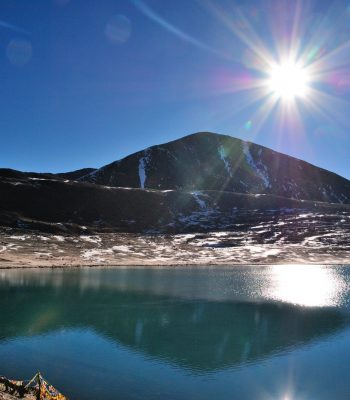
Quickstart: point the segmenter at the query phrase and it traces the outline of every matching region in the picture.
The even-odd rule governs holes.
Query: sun
[[[305,68],[292,61],[288,61],[274,65],[269,72],[267,82],[267,87],[270,93],[272,93],[278,99],[290,101],[296,98],[305,98],[308,93],[310,78]]]

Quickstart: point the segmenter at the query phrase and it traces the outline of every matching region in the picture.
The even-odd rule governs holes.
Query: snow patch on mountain
[[[266,188],[271,187],[271,186],[266,166],[263,164],[261,160],[259,160],[255,162],[249,148],[249,146],[247,142],[243,142],[243,152],[246,157],[246,159],[251,168],[255,170],[258,175],[262,180],[265,187]],[[258,154],[261,155],[261,152]]]
[[[144,156],[139,159],[139,165],[138,170],[139,174],[140,186],[141,189],[145,189],[145,183],[147,178],[146,171],[146,166],[149,161],[150,156],[149,152],[149,148],[144,151]]]
[[[100,170],[98,169],[95,170],[85,175],[78,179],[78,181],[88,181],[94,183],[96,182],[97,177]]]
[[[202,193],[198,191],[194,192],[191,192],[191,193],[194,197],[199,206],[202,210],[205,210],[207,207],[205,201],[199,198],[201,197],[198,197],[202,195]]]
[[[218,153],[225,166],[225,168],[230,177],[232,177],[232,173],[230,164],[226,156],[224,147],[221,144],[218,148]]]

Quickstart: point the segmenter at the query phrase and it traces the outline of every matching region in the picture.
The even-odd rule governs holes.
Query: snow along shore
[[[101,266],[214,265],[237,264],[286,264],[305,263],[350,264],[350,216],[340,216],[327,222],[321,216],[318,221],[314,214],[306,213],[299,215],[297,224],[294,216],[280,220],[260,223],[247,226],[236,226],[235,230],[200,233],[192,232],[180,234],[162,234],[151,232],[141,234],[125,233],[54,234],[27,230],[16,228],[0,227],[0,268],[46,267]]]

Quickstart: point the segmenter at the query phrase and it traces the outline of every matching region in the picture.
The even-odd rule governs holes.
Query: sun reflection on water
[[[319,307],[336,305],[339,300],[340,294],[342,292],[344,283],[334,271],[326,266],[318,265],[277,265],[271,267],[271,284],[268,289],[269,293],[269,297],[282,301],[304,306],[312,306]]]

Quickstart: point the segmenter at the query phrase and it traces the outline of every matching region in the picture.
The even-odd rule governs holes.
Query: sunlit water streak
[[[271,283],[267,290],[267,295],[275,299],[294,304],[305,306],[323,307],[326,306],[334,306],[342,302],[343,298],[349,289],[347,285],[334,269],[320,265],[311,265],[307,266],[301,265],[275,266],[271,267]]]
[[[73,399],[130,399],[149,398],[186,399],[190,398],[207,399],[285,399],[348,399],[350,371],[344,367],[350,355],[349,296],[350,275],[347,266],[297,265],[239,267],[124,268],[61,270],[22,270],[2,271],[0,275],[0,374],[21,378],[30,377],[38,368],[52,382]]]

